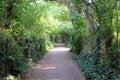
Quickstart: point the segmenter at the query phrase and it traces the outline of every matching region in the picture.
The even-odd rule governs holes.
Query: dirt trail
[[[82,74],[82,72],[81,72],[76,64],[72,59],[69,53],[69,49],[63,46],[64,45],[57,44],[57,47],[56,47],[48,52],[48,54],[46,54],[44,58],[40,61],[39,62],[39,63],[30,70],[27,76],[29,78],[26,80],[85,80]]]

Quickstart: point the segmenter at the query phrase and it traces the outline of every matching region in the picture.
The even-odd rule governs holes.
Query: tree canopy
[[[120,78],[119,70],[120,68],[120,55],[119,57],[120,49],[120,0],[0,0],[0,79],[4,78],[10,74],[15,76],[16,77],[23,76],[28,70],[30,66],[34,65],[40,59],[45,55],[46,51],[53,47],[54,47],[55,42],[56,43],[60,40],[66,44],[67,46],[71,48],[71,50],[75,55],[74,59],[75,59],[80,66],[83,71],[86,78],[86,80],[119,80]]]

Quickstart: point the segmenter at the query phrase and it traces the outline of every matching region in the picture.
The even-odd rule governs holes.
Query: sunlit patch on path
[[[64,45],[62,44],[56,44],[56,46],[53,50],[52,48],[39,63],[31,69],[27,76],[28,76],[29,79],[27,80],[85,80],[82,74],[82,73],[76,65],[71,58],[71,56],[69,54],[69,48],[64,47]]]
[[[64,51],[69,51],[69,48],[62,47],[56,48],[55,48],[48,51],[57,51],[55,52]]]

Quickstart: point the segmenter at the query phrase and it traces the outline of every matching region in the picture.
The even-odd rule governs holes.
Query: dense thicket
[[[0,78],[7,76],[10,74],[16,76],[23,74],[27,71],[29,66],[38,61],[38,59],[41,59],[42,57],[49,48],[53,46],[55,42],[62,41],[69,45],[71,47],[71,51],[72,51],[77,54],[75,54],[75,58],[78,63],[83,71],[86,78],[86,80],[119,80],[120,78],[119,69],[120,71],[120,33],[120,0],[63,0],[27,0],[0,0]]]
[[[118,0],[77,0],[73,0],[72,2],[74,6],[74,13],[75,11],[74,15],[79,17],[74,17],[73,24],[76,28],[72,38],[72,41],[73,51],[76,51],[74,52],[80,55],[76,58],[78,62],[85,74],[87,80],[118,80],[120,79],[119,74],[119,68],[120,70],[119,63],[120,43],[120,39],[119,35],[120,31],[120,25],[119,27],[120,22],[119,17],[120,19],[120,1]],[[76,13],[77,11],[77,15]],[[78,15],[79,13],[79,16]],[[74,35],[75,34],[77,35]]]
[[[60,6],[58,3],[53,2],[49,2],[30,0],[0,0],[0,79],[4,77],[9,75],[20,76],[24,74],[28,70],[29,66],[31,66],[40,59],[41,59],[48,49],[50,49],[57,40],[60,36],[61,37],[60,33],[65,31],[66,29],[70,28],[71,25],[69,21],[69,14],[67,8],[63,5]],[[66,26],[66,28],[62,28],[65,26]]]

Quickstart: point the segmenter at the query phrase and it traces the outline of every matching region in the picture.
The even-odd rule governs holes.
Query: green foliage
[[[119,47],[120,49],[119,43],[120,39],[119,41],[120,35],[119,37],[120,30],[119,32],[120,16],[119,17],[120,4],[119,6],[120,1],[118,0],[93,0],[93,3],[88,3],[87,1],[81,0],[74,0],[73,3],[76,9],[79,14],[80,15],[76,14],[71,17],[73,20],[73,24],[76,30],[75,29],[73,36],[72,34],[71,42],[73,47],[73,51],[78,50],[80,50],[75,52],[76,53],[81,54],[75,58],[78,63],[78,64],[85,74],[86,79],[89,80],[118,80],[120,79],[119,72],[120,67],[119,66],[119,57],[118,57],[120,52]],[[84,15],[85,17],[80,17]],[[83,27],[78,27],[81,26]],[[81,15],[82,13],[83,15]]]
[[[58,28],[59,32],[58,32],[60,37],[65,44],[66,42],[66,45],[69,44],[69,40],[71,35],[71,33],[73,29],[71,26],[72,25],[68,22],[64,22],[63,24],[62,22]]]
[[[29,69],[29,67],[35,64],[40,59],[44,56],[47,50],[55,46],[54,45],[54,44],[59,36],[63,36],[58,33],[62,33],[67,31],[66,30],[64,31],[59,30],[59,27],[68,29],[67,28],[71,25],[69,21],[70,20],[69,16],[69,12],[66,6],[64,5],[59,5],[59,3],[53,2],[37,1],[33,0],[20,0],[22,1],[16,0],[12,0],[6,1],[0,0],[0,78],[2,78],[7,75],[10,74],[17,77],[18,75],[20,76],[24,76],[25,72]],[[61,27],[61,24],[65,24],[63,25]]]
[[[109,67],[107,68],[103,67],[102,63],[97,64],[93,64],[95,63],[95,61],[93,56],[95,55],[87,53],[82,54],[84,53],[81,53],[82,55],[74,57],[74,59],[75,59],[82,70],[83,71],[86,78],[86,80],[119,80],[120,76],[117,70],[118,69],[112,68],[114,67]]]
[[[26,71],[22,69],[23,64],[20,63],[23,63],[24,58],[23,49],[21,46],[17,45],[17,43],[16,43],[14,38],[11,34],[9,30],[3,30],[0,32],[0,36],[1,40],[0,43],[1,45],[0,50],[1,48],[0,53],[1,57],[0,62],[1,60],[1,65],[4,65],[2,66],[4,67],[0,66],[2,71],[0,73],[2,74],[3,72],[3,75],[5,71],[9,71],[7,72],[10,73],[16,75],[14,74],[18,73],[22,71]],[[15,72],[17,73],[14,73]]]
[[[77,0],[69,1],[71,0],[59,1],[65,4],[61,4],[57,2],[58,2],[46,0],[47,2],[43,1],[31,0],[0,0],[0,78],[1,78],[7,74],[11,74],[16,76],[20,75],[20,76],[27,72],[28,68],[29,67],[33,65],[33,63],[37,63],[37,61],[43,57],[47,50],[53,47],[54,47],[54,43],[60,40],[61,40],[72,47],[72,51],[77,54],[76,60],[85,74],[87,80],[119,80],[120,78],[119,73],[120,65],[119,60],[120,44],[120,29],[119,31],[120,25],[120,5],[120,1],[118,0],[93,0],[92,4],[87,2],[83,0]],[[71,5],[75,7],[73,11],[68,11],[68,6],[72,9]],[[68,1],[71,4],[66,7],[65,5]],[[71,23],[72,20],[72,25]]]
[[[73,19],[74,19],[74,24],[75,28],[71,35],[70,42],[72,46],[72,51],[78,54],[80,54],[80,53],[83,48],[82,44],[83,46],[83,36],[87,35],[88,33],[87,34],[85,30],[86,24],[86,22],[84,16],[81,14],[76,14],[70,17]]]

